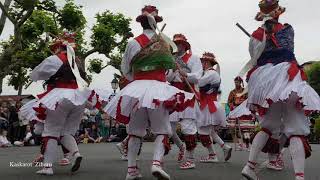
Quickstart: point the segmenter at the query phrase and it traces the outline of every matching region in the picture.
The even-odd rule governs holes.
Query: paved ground
[[[40,176],[33,173],[39,168],[33,167],[10,167],[10,162],[20,162],[27,163],[31,162],[35,155],[39,151],[39,147],[16,147],[4,149],[0,148],[0,180],[27,180],[31,179],[36,180],[54,180],[58,179],[65,180],[94,180],[98,179],[109,180],[124,180],[126,173],[126,162],[119,160],[119,155],[117,150],[113,144],[80,144],[80,151],[85,157],[81,169],[77,174],[71,175],[69,172],[70,167],[60,167],[56,166],[55,171],[55,176],[48,177],[44,176]],[[196,169],[184,171],[179,169],[175,160],[177,149],[178,148],[174,147],[169,156],[167,156],[165,165],[168,172],[174,180],[232,180],[238,180],[242,179],[240,173],[242,168],[248,157],[248,152],[234,152],[230,162],[226,163],[207,164],[197,163]],[[285,157],[286,165],[285,170],[281,172],[274,172],[260,167],[259,173],[262,180],[294,180],[291,162],[287,151]],[[320,168],[319,164],[320,160],[320,145],[314,145],[312,159],[308,159],[306,163],[306,180],[320,180]],[[142,156],[139,163],[145,180],[153,179],[149,170],[150,162],[152,158],[152,143],[145,143],[143,146]],[[206,153],[205,149],[199,144],[198,144],[196,156],[200,159],[200,156]],[[260,162],[264,161],[266,157],[263,153],[260,158]]]

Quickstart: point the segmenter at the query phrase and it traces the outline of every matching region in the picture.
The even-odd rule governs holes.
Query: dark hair
[[[212,67],[218,64],[219,63],[215,62],[209,61]]]
[[[278,23],[278,19],[270,19],[272,20],[268,20],[265,22],[266,32],[268,33],[272,33],[274,29],[274,25]]]
[[[152,29],[150,25],[146,16],[144,16],[141,20],[141,22],[140,23],[143,29],[144,30],[148,29],[152,30]]]

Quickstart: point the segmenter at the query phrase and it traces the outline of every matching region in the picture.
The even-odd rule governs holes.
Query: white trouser
[[[196,121],[194,119],[188,118],[184,118],[186,119],[182,119],[180,122],[181,126],[181,130],[184,135],[193,135],[197,133],[197,128]]]
[[[171,136],[171,128],[169,120],[169,111],[163,107],[161,107],[157,109],[153,109],[141,108],[135,112],[132,113],[131,116],[128,126],[127,131],[129,135],[136,135],[134,136],[142,137],[146,135],[146,130],[150,125],[151,132],[156,135],[158,134],[167,135]]]
[[[50,136],[54,137],[58,137],[66,135],[75,135],[76,131],[79,129],[79,125],[84,111],[85,105],[76,106],[71,102],[65,99],[61,102],[60,102],[55,110],[51,110],[47,109],[46,114],[47,112],[47,117],[45,122],[44,125],[44,130],[42,134],[43,137]]]
[[[280,126],[281,128],[281,132],[285,134],[288,138],[292,135],[302,135],[306,136],[310,133],[309,122],[309,121],[305,115],[303,110],[297,109],[296,105],[298,98],[295,94],[292,94],[286,102],[281,102],[273,103],[270,107],[267,112],[264,116],[258,118],[260,123],[261,127],[268,129],[274,135],[278,137],[280,133]]]
[[[216,131],[215,130],[214,126],[210,125],[211,126],[206,126],[198,127],[197,129],[199,134],[202,135],[210,135],[212,131]]]

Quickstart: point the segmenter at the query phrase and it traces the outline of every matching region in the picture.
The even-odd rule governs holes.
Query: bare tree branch
[[[1,35],[5,25],[6,19],[7,18],[4,12],[1,13],[0,22],[0,35]],[[4,5],[4,9],[8,9],[12,0],[5,0]]]
[[[98,48],[94,48],[86,52],[83,56],[84,59],[93,53],[97,52],[98,50]]]
[[[22,15],[23,15],[24,11],[20,11],[20,13],[16,15],[16,19],[21,19]]]
[[[1,9],[3,14],[14,24],[17,24],[16,18],[15,20],[10,14],[9,15],[8,8],[6,8],[0,1],[0,9]]]
[[[101,67],[101,71],[102,70],[107,67],[111,65],[110,64],[106,64],[106,65]]]
[[[22,1],[24,0],[13,0],[16,2],[21,5],[22,5]]]
[[[44,6],[39,4],[40,5],[35,6],[38,8],[36,9],[39,9],[51,12],[58,14],[60,17],[62,15],[56,8],[52,9],[53,8],[48,8]]]
[[[21,19],[18,23],[17,25],[18,27],[22,26],[27,19],[32,15],[34,8],[32,8],[27,11],[27,12]]]

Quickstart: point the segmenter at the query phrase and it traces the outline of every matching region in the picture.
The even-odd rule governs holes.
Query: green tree
[[[306,72],[308,77],[308,81],[310,85],[311,85],[313,89],[314,88],[316,92],[320,95],[320,77],[319,79],[320,75],[320,62],[315,62],[308,66],[310,66]]]
[[[99,12],[96,16],[97,22],[93,27],[92,30],[93,33],[91,37],[91,43],[90,43],[93,48],[87,53],[99,52],[97,53],[104,54],[109,60],[106,66],[102,66],[104,64],[100,63],[100,69],[97,65],[97,61],[91,61],[89,66],[95,66],[94,70],[95,68],[99,72],[105,67],[110,65],[120,70],[121,58],[124,52],[129,38],[133,36],[133,35],[129,26],[131,19],[126,17],[122,14],[118,13],[113,13],[108,10],[100,14]]]
[[[102,71],[100,70],[108,65],[112,65],[116,68],[120,68],[121,57],[128,39],[132,36],[131,30],[129,27],[130,19],[119,13],[115,14],[109,11],[104,12],[96,15],[97,23],[93,26],[91,39],[87,42],[84,38],[86,24],[86,20],[82,12],[82,6],[76,4],[71,0],[67,0],[63,7],[60,9],[57,8],[53,0],[46,0],[42,1],[32,0],[19,1],[15,0],[12,4],[0,4],[1,9],[3,13],[13,23],[15,28],[13,36],[8,40],[1,43],[0,62],[0,80],[9,74],[9,85],[12,85],[21,95],[23,85],[28,84],[28,71],[36,66],[45,58],[52,54],[48,48],[48,46],[54,38],[64,30],[75,32],[77,43],[76,54],[80,59],[82,68],[85,68],[85,61],[89,55],[96,52],[104,55],[110,59],[106,66],[103,66],[103,61],[98,59],[91,60],[89,70],[98,73]],[[24,15],[23,22],[20,17]],[[19,26],[14,23],[20,24]]]
[[[13,0],[15,1],[6,0],[3,5],[0,1],[0,8],[2,12],[1,18],[8,19],[13,25],[14,29],[14,33],[12,37],[8,40],[10,41],[3,43],[8,45],[6,46],[2,46],[1,50],[0,59],[0,87],[0,92],[2,92],[2,80],[6,75],[15,74],[17,78],[10,78],[16,80],[22,80],[23,73],[25,70],[23,67],[23,63],[19,58],[19,54],[23,51],[25,47],[25,43],[23,39],[22,32],[23,26],[26,22],[31,16],[35,10],[41,10],[53,12],[57,12],[56,11],[53,0],[46,0],[42,1],[38,0]],[[20,84],[18,88],[20,95],[22,91],[22,84],[18,83],[13,84]]]

